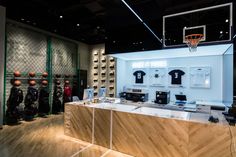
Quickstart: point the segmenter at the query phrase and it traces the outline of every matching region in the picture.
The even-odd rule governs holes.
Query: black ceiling
[[[128,34],[132,31],[131,37],[136,39],[135,29],[139,30],[144,28],[135,17],[120,0],[68,0],[64,1],[54,0],[26,0],[22,1],[16,0],[0,0],[0,4],[7,7],[7,18],[15,20],[24,23],[70,38],[90,44],[104,43],[107,38],[109,39],[107,32],[110,31],[114,31],[122,29]],[[151,27],[155,25],[154,31],[157,35],[161,35],[161,29],[162,25],[161,21],[163,15],[209,6],[235,1],[233,0],[126,0],[131,6]],[[120,34],[120,38],[125,38],[124,33]],[[63,19],[59,17],[63,15]],[[116,32],[119,36],[119,31]]]

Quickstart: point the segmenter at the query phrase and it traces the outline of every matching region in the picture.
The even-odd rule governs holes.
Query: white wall
[[[138,88],[147,89],[149,92],[149,101],[155,100],[155,92],[158,90],[171,90],[171,101],[175,101],[175,94],[182,92],[187,95],[188,101],[198,100],[213,101],[222,101],[225,99],[232,100],[233,94],[233,80],[232,73],[233,75],[232,67],[233,69],[232,62],[232,55],[226,56],[226,59],[224,61],[222,54],[217,56],[203,56],[195,57],[173,58],[166,59],[146,60],[141,61],[166,61],[166,68],[167,70],[165,79],[166,84],[165,87],[154,87],[150,86],[147,78],[146,86],[142,86],[134,85],[134,78],[133,74],[132,63],[140,61],[125,61],[121,59],[117,59],[117,93],[119,93],[123,90],[124,86],[127,88]],[[189,73],[190,67],[211,67],[210,88],[194,88],[190,87],[190,77]],[[185,82],[185,88],[180,88],[172,87],[168,86],[168,67],[186,67]],[[149,72],[147,68],[147,77]],[[227,70],[227,74],[223,72]],[[227,75],[227,78],[222,76]],[[232,52],[232,49],[228,50]],[[222,69],[225,68],[225,70]]]
[[[223,57],[223,88],[224,89],[223,92],[223,99],[225,102],[232,103],[233,101],[233,70],[233,46],[231,46],[225,53],[225,55]]]
[[[3,106],[4,104],[3,99],[4,83],[4,66],[5,50],[5,8],[1,6],[0,7],[0,127],[2,126],[3,122]]]
[[[126,70],[126,61],[125,61],[121,59],[117,59],[116,62],[117,63],[116,70],[116,77],[117,75],[116,84],[116,88],[117,86],[116,92],[117,90],[116,95],[116,97],[119,97],[119,93],[123,92],[123,88],[126,84],[127,81],[125,75],[127,73]]]

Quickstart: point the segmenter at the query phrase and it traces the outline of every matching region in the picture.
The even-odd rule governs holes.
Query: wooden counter
[[[229,126],[218,112],[213,114],[219,114],[220,118],[220,123],[211,123],[207,121],[209,115],[195,114],[191,114],[190,119],[186,120],[183,120],[171,118],[165,118],[151,115],[147,115],[107,109],[102,109],[98,107],[81,105],[69,103],[65,105],[65,134],[76,138],[103,146],[128,154],[139,157],[227,157],[236,156],[234,145],[235,142],[233,137],[236,135],[235,127]]]

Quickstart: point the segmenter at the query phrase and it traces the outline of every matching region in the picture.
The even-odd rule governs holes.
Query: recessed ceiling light
[[[20,19],[23,21],[26,19],[22,18]]]
[[[60,18],[62,19],[63,17],[61,14]]]
[[[30,21],[28,20],[25,22],[30,23]]]
[[[227,19],[224,21],[227,23],[230,21]]]
[[[35,21],[33,24],[34,25],[36,25]]]
[[[114,43],[116,43],[115,39],[113,42]]]
[[[100,26],[97,26],[97,29],[100,29]]]
[[[223,34],[223,31],[220,31],[220,34]]]
[[[225,33],[228,34],[228,32]]]
[[[79,27],[80,25],[78,22],[77,26]]]

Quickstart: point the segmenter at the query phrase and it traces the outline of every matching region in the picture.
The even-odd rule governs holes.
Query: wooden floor
[[[63,115],[53,115],[46,118],[38,118],[31,122],[22,122],[22,124],[14,126],[4,126],[2,130],[0,130],[0,157],[130,157],[130,156],[116,152],[100,146],[95,145],[72,138],[64,135],[63,120]]]

